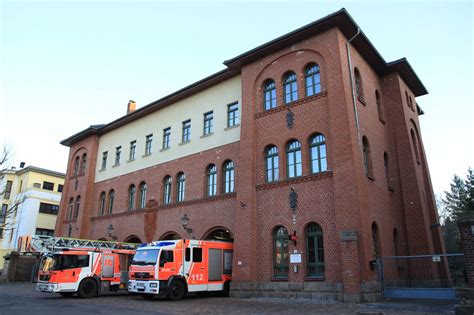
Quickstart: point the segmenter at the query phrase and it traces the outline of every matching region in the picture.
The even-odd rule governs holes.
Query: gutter
[[[360,149],[361,145],[360,128],[357,108],[357,101],[356,97],[355,84],[353,74],[352,64],[350,54],[350,45],[353,40],[358,36],[360,35],[361,31],[360,27],[357,28],[357,33],[350,39],[346,42],[347,55],[349,71],[349,76],[351,84],[352,99],[354,112],[355,124],[357,130],[358,142]]]

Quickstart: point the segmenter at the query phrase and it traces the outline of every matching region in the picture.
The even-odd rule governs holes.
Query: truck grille
[[[148,272],[136,272],[135,275],[135,279],[149,279],[150,277],[150,273]]]

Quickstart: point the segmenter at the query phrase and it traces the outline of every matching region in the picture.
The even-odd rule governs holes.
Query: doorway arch
[[[232,232],[228,229],[224,227],[214,227],[207,231],[204,235],[203,239],[208,240],[216,240],[232,242],[234,241],[234,237]]]
[[[125,242],[129,243],[142,244],[142,242],[140,238],[137,236],[135,235],[132,235],[128,236],[125,240]]]

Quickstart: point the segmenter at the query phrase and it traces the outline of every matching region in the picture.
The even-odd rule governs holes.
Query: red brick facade
[[[300,36],[289,43],[280,43],[278,48],[240,64],[237,72],[241,74],[242,92],[240,141],[94,184],[94,175],[99,137],[94,133],[72,141],[69,162],[70,169],[76,155],[87,151],[89,157],[85,175],[75,176],[68,170],[56,231],[60,235],[66,235],[72,222],[71,236],[86,238],[108,238],[107,227],[112,223],[119,241],[136,235],[143,242],[161,238],[171,232],[189,238],[179,220],[186,212],[196,238],[204,238],[212,229],[223,228],[233,232],[235,245],[233,276],[234,282],[269,282],[273,280],[273,230],[281,225],[291,233],[295,231],[298,238],[296,245],[289,240],[288,249],[302,254],[302,262],[295,273],[291,263],[286,281],[291,282],[315,281],[307,276],[305,230],[309,223],[316,223],[322,228],[324,247],[324,276],[317,281],[342,284],[342,292],[348,296],[359,296],[362,284],[376,281],[376,272],[371,269],[369,263],[374,257],[374,252],[382,256],[440,253],[444,251],[439,230],[430,230],[430,225],[437,222],[432,189],[418,121],[418,107],[407,105],[406,92],[412,99],[424,93],[412,92],[413,82],[407,84],[399,72],[378,70],[365,51],[351,47],[352,67],[358,69],[362,79],[363,98],[356,101],[360,130],[356,128],[346,47],[348,36],[338,27],[329,27],[304,38]],[[211,163],[216,164],[220,173],[225,160],[235,161],[235,194],[222,194],[221,172],[219,177],[217,197],[205,198],[205,169]],[[327,171],[311,174],[309,140],[316,133],[325,135],[327,151]],[[285,151],[288,141],[295,139],[301,143],[302,176],[288,180]],[[127,212],[128,190],[132,182],[137,188],[143,180],[147,183],[147,209]],[[279,182],[266,183],[264,153],[268,145],[276,145],[279,153]],[[317,63],[320,67],[322,92],[306,98],[304,70],[309,63]],[[289,69],[297,74],[298,100],[286,106],[283,101],[282,77]],[[276,82],[277,107],[265,112],[263,108],[263,82],[270,78]],[[98,216],[100,194],[113,188],[116,194],[113,215]],[[181,171],[186,174],[186,202],[176,204],[176,174]],[[70,198],[81,195],[81,206],[78,219],[70,221],[67,217],[67,205]],[[163,205],[163,179],[167,174],[173,177],[173,204]],[[367,138],[370,145],[371,177],[365,175],[362,148],[362,136]],[[294,225],[289,197],[292,187],[299,196]],[[383,122],[379,117],[375,93],[380,94]],[[294,117],[292,127],[288,126],[288,112]],[[388,157],[388,180],[386,174],[384,154]],[[375,227],[377,236],[374,250],[373,231]],[[412,128],[416,135],[415,146],[411,134]]]

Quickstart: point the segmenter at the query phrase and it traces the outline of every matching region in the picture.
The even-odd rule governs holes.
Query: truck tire
[[[172,281],[168,287],[168,291],[167,295],[169,300],[174,301],[180,300],[183,299],[186,293],[186,289],[185,285],[183,281],[178,279],[176,279]]]
[[[97,295],[98,291],[97,283],[94,279],[90,278],[85,278],[87,279],[82,280],[79,286],[78,295],[82,298],[90,298]]]
[[[220,295],[223,297],[229,297],[230,293],[230,281],[228,281],[224,283],[223,290],[222,290]]]

